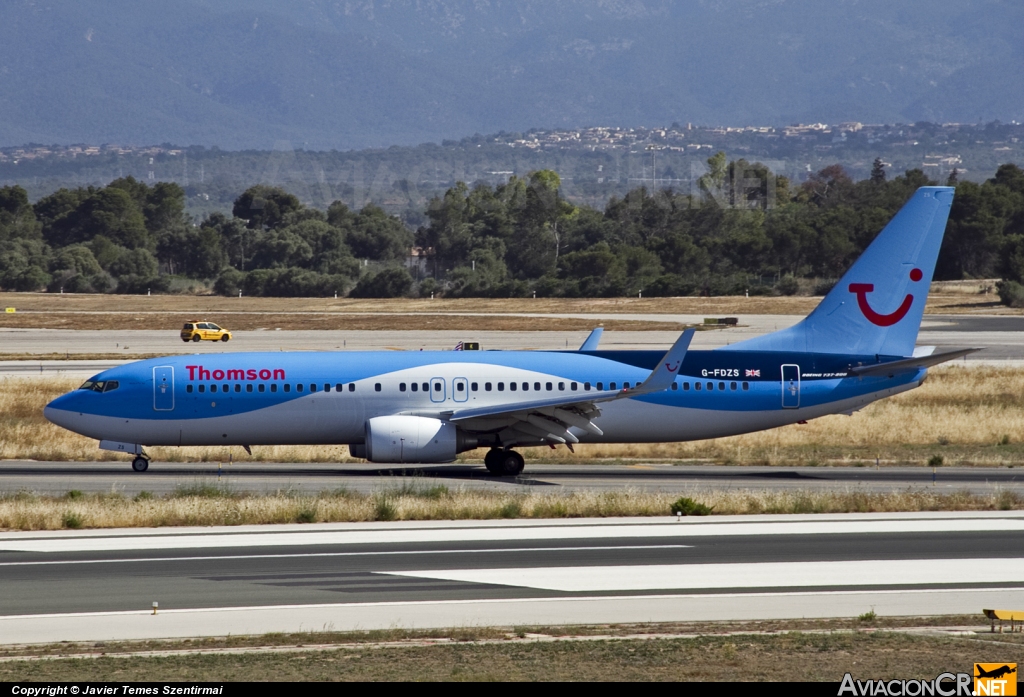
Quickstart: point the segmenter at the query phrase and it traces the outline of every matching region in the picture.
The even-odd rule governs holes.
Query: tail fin
[[[732,345],[729,350],[798,351],[870,355],[909,356],[913,353],[927,296],[953,198],[953,187],[921,187],[893,218],[831,291],[808,317],[793,327]]]

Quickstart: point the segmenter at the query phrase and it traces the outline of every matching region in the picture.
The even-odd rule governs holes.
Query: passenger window
[[[401,392],[405,392],[407,387],[406,383],[402,382],[404,383],[399,383],[399,391]]]
[[[311,393],[315,393],[316,391],[316,384],[311,383],[309,386],[309,390]]]
[[[343,384],[340,383],[335,385],[335,391],[338,392],[342,392],[343,390]]]
[[[540,391],[541,389],[541,385],[539,382],[535,382],[533,387],[535,391]]]
[[[300,383],[299,382],[296,386],[296,391],[298,392],[302,392],[303,390],[303,385]]]
[[[420,389],[418,383],[411,383],[411,390],[412,392],[416,392]]]
[[[349,392],[354,392],[355,390],[355,384],[353,383],[349,383],[348,388]]]
[[[246,385],[246,391],[250,393],[253,392],[253,386],[251,383]]]
[[[331,390],[331,385],[327,383],[325,383],[323,387],[323,391],[326,392],[330,392]]]
[[[276,393],[277,391],[277,385],[276,383],[272,383],[270,386],[270,390],[272,393]]]
[[[671,390],[675,391],[678,390],[678,383],[674,382],[673,382],[671,386]]]
[[[725,389],[725,383],[723,382],[719,382],[718,385],[718,389],[722,391],[726,390]]]
[[[512,391],[516,391],[517,389],[517,383],[513,382],[509,382],[509,390]]]
[[[742,389],[745,390],[749,390],[749,383],[747,382],[743,382],[742,385]]]
[[[201,384],[197,387],[199,387],[199,391],[200,393],[204,393],[205,391],[205,385],[203,384]]]
[[[471,391],[476,392],[478,391],[478,383],[474,382],[472,383],[471,384]]]
[[[435,392],[441,392],[442,388],[442,385],[440,381],[434,383],[433,388]]]
[[[558,385],[558,390],[560,391],[564,391],[565,389],[565,383],[563,382],[559,382]]]
[[[698,391],[702,390],[702,384],[698,382],[695,382],[694,387],[696,388],[694,389]]]
[[[629,383],[628,381],[623,383],[623,389],[629,389],[630,387],[630,381]]]
[[[707,382],[706,386],[707,388],[707,390],[712,391],[714,388],[714,383],[710,382]]]
[[[287,383],[283,385],[284,391],[285,392],[290,392],[290,384],[287,384]]]
[[[240,393],[241,391],[241,385],[239,384],[235,384],[234,389],[234,390],[236,393]]]
[[[459,392],[463,392],[464,390],[464,383],[460,382],[456,382],[456,391]]]
[[[617,389],[617,383],[615,382],[611,382],[609,385],[609,389],[614,391],[615,390]]]
[[[193,386],[192,384],[188,384],[186,387],[186,392],[188,393],[192,393],[193,391]]]
[[[584,385],[584,389],[585,391],[589,391],[591,388],[591,383],[587,382],[585,382]]]
[[[731,382],[730,385],[730,389],[734,391],[737,389],[737,383],[735,382]]]
[[[429,392],[429,383],[424,382],[423,384],[422,382],[422,391],[427,392]]]
[[[690,387],[690,385],[688,382],[684,382],[683,385],[683,390],[685,391],[689,391]]]
[[[552,391],[553,389],[553,385],[551,382],[547,382],[545,385],[547,391]]]
[[[500,391],[504,391],[505,387],[504,383],[502,382],[498,382],[497,385],[497,391],[502,392]]]
[[[522,385],[522,390],[525,391],[529,391],[531,385],[527,382],[523,382]]]
[[[215,384],[211,384],[210,387],[210,392],[212,393],[216,393],[217,391],[217,385]]]
[[[578,386],[576,382],[571,382],[570,385],[570,390],[572,391],[576,391]]]
[[[604,388],[603,383],[604,382],[597,382],[596,385],[596,389],[599,391],[603,391]]]
[[[266,386],[266,385],[262,383],[258,385],[258,391],[261,393],[265,392]]]
[[[381,383],[375,383],[375,384],[374,388],[376,392],[381,392],[382,388]]]
[[[490,392],[492,389],[492,383],[488,382],[487,381],[484,385],[484,390]]]

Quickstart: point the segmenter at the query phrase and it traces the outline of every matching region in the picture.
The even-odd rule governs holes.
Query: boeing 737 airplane
[[[600,328],[576,351],[347,352],[234,353],[176,356],[135,362],[104,371],[45,407],[45,417],[55,424],[100,441],[99,448],[134,454],[133,469],[144,472],[150,463],[143,446],[309,444],[348,444],[352,456],[380,463],[446,463],[466,451],[487,447],[486,468],[495,475],[517,475],[525,466],[515,447],[588,443],[669,442],[713,438],[783,426],[830,414],[851,414],[873,401],[915,388],[925,380],[927,368],[978,349],[938,352],[914,347],[954,193],[950,187],[923,187],[917,191],[812,313],[795,326],[715,350],[688,350],[694,329],[686,329],[668,352],[599,350]]]

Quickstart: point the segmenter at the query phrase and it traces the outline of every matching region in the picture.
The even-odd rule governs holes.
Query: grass
[[[745,465],[859,465],[879,463],[924,466],[940,457],[943,466],[1024,466],[1024,368],[952,366],[934,368],[923,387],[873,404],[850,417],[841,415],[824,417],[807,423],[733,437],[683,443],[635,444],[580,444],[573,455],[566,448],[524,450],[527,461],[552,463],[648,461],[684,462],[690,461]],[[124,460],[121,454],[98,450],[96,442],[50,424],[42,416],[42,407],[51,399],[77,386],[80,381],[57,378],[11,378],[0,381],[0,459],[64,461]],[[155,460],[175,462],[227,462],[230,455],[235,461],[290,462],[353,462],[346,446],[258,446],[250,457],[239,448],[214,447],[160,447],[149,449]],[[481,451],[460,455],[460,462],[480,462]]]
[[[837,683],[848,670],[858,679],[932,679],[942,672],[970,672],[981,651],[991,661],[1016,661],[1021,644],[955,636],[888,631],[829,630],[835,623],[805,623],[809,630],[761,633],[712,629],[713,634],[671,635],[673,629],[650,625],[628,633],[614,627],[593,628],[581,635],[559,630],[522,628],[466,630],[440,633],[391,633],[390,640],[358,635],[310,635],[234,640],[235,645],[276,645],[277,651],[208,652],[210,641],[149,643],[160,655],[113,655],[121,646],[112,643],[91,647],[92,656],[48,660],[6,660],[0,664],[0,680],[8,682],[79,681],[313,681],[336,680],[497,681],[635,680],[650,681],[821,681]],[[39,654],[54,656],[53,647],[43,647]]]
[[[211,487],[184,493],[180,491],[162,497],[137,495],[134,499],[115,493],[85,494],[76,499],[25,492],[0,495],[0,530],[55,530],[64,529],[236,525],[411,520],[468,520],[526,518],[537,519],[673,515],[678,495],[632,490],[605,492],[577,491],[566,493],[512,493],[456,489],[436,496],[429,486],[418,492],[379,491],[369,494],[326,492],[317,495],[243,494]],[[716,490],[706,489],[689,492],[690,515],[711,515],[931,511],[1014,510],[1024,508],[1024,498],[1008,490],[986,495],[961,492],[942,494],[924,490],[874,493],[853,490],[828,492]]]

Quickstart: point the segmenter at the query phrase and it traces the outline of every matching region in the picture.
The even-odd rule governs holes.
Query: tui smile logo
[[[912,294],[907,294],[898,308],[890,314],[882,314],[877,312],[871,307],[866,295],[874,290],[874,284],[866,283],[850,283],[849,292],[856,294],[859,308],[864,315],[871,323],[883,327],[889,327],[899,322],[905,317],[913,303],[914,298]],[[915,282],[922,280],[923,274],[919,268],[913,268],[910,273],[910,279]]]

